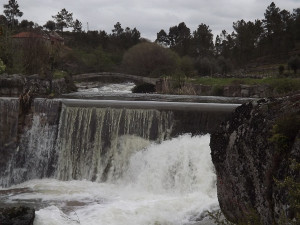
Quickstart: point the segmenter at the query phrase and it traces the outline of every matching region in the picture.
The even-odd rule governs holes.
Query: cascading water
[[[125,108],[124,104],[118,107],[115,102],[115,109],[108,106],[106,101],[101,109],[96,101],[81,107],[75,102],[69,101],[53,100],[35,99],[31,114],[27,116],[26,123],[22,133],[17,137],[18,122],[8,123],[4,125],[10,129],[14,138],[19,138],[19,144],[10,156],[6,167],[0,178],[0,186],[7,187],[13,184],[19,184],[8,188],[0,188],[0,203],[17,203],[33,205],[37,210],[35,225],[83,224],[90,225],[96,224],[105,225],[134,224],[143,225],[212,224],[208,222],[199,221],[205,211],[218,207],[215,183],[215,176],[210,156],[209,136],[192,136],[188,134],[173,137],[181,130],[185,132],[189,129],[207,127],[207,117],[212,113],[203,109],[211,110],[212,105],[201,105],[202,109],[191,113],[187,111],[187,107],[199,107],[193,104],[186,104],[182,113],[177,110],[179,105],[162,103],[156,104],[161,108],[155,110],[145,103],[146,109],[141,107],[137,108],[132,104]],[[11,116],[18,118],[18,108],[15,103],[16,99],[5,104],[10,105],[14,112]],[[10,115],[1,113],[0,117],[2,121]],[[167,109],[172,106],[172,110]],[[210,118],[214,118],[214,113]]]
[[[51,175],[53,168],[53,164],[54,150],[57,133],[57,122],[59,115],[59,109],[60,103],[56,100],[36,99],[33,103],[33,118],[30,119],[27,125],[25,125],[23,134],[19,134],[19,146],[15,146],[15,149],[11,149],[12,154],[8,161],[5,175],[0,177],[0,186],[8,186],[15,183],[19,183],[27,180],[48,177]],[[17,120],[17,114],[13,120]],[[15,136],[18,134],[15,130]]]
[[[161,141],[170,137],[170,133],[172,129],[172,113],[160,112],[156,110],[123,109],[103,108],[63,107],[61,117],[59,132],[59,138],[57,150],[59,154],[56,176],[59,180],[81,179],[85,179],[93,181],[105,181],[116,176],[115,173],[120,174],[120,172],[115,169],[127,161],[129,156],[138,149],[145,147],[149,140]],[[120,148],[127,145],[131,147],[122,149]],[[144,141],[140,141],[143,137]]]
[[[147,147],[140,148],[129,157],[128,165],[117,169],[122,171],[122,175],[113,180],[100,183],[87,181],[60,181],[51,179],[41,180],[33,180],[11,188],[28,188],[24,193],[10,196],[6,201],[11,202],[17,201],[30,202],[37,199],[45,204],[36,213],[35,225],[61,225],[65,224],[100,225],[121,225],[128,224],[153,225],[202,224],[197,222],[203,212],[217,207],[215,176],[210,156],[209,136],[199,136],[183,135],[176,138],[158,143],[148,143]],[[146,141],[141,139],[135,139],[136,143]]]

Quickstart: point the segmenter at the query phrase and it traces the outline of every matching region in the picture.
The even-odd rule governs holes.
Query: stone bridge
[[[97,73],[90,73],[74,75],[72,76],[74,81],[80,82],[87,81],[98,81],[107,83],[110,82],[123,82],[130,81],[136,83],[147,83],[151,84],[156,85],[156,82],[160,79],[158,78],[154,78],[144,77],[133,75],[119,73],[107,72],[101,72]]]

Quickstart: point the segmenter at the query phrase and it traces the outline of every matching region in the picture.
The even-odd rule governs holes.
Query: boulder
[[[290,185],[286,185],[286,179],[299,185],[300,141],[300,94],[278,99],[263,99],[247,103],[237,108],[228,121],[220,126],[219,130],[211,135],[211,149],[212,159],[216,169],[218,197],[221,209],[228,220],[236,223],[252,220],[252,224],[277,224],[281,221],[286,220],[296,220],[298,215],[293,201],[295,200]],[[298,172],[295,168],[294,164],[298,165]]]

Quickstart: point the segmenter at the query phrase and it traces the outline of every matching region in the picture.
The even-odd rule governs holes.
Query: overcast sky
[[[256,19],[262,19],[265,11],[272,1],[268,0],[17,0],[21,10],[24,14],[21,19],[31,20],[43,26],[48,20],[52,20],[52,16],[57,14],[62,8],[66,8],[68,11],[73,13],[73,18],[81,21],[83,25],[83,29],[86,30],[88,25],[90,30],[104,30],[110,34],[114,24],[120,22],[123,28],[128,27],[132,28],[136,27],[141,33],[141,36],[154,41],[158,32],[163,28],[167,33],[171,26],[177,25],[181,22],[185,22],[188,27],[193,31],[202,23],[208,25],[215,35],[220,33],[224,29],[231,33],[232,29],[232,23],[242,19],[254,21]],[[295,8],[300,8],[300,0],[274,0],[275,4],[281,9],[285,9],[291,11]],[[9,0],[0,0],[0,14],[3,14],[3,4],[7,4]]]

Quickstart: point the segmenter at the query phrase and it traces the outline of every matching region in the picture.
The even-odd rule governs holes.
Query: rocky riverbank
[[[211,142],[212,158],[216,169],[217,177],[218,199],[222,210],[227,219],[235,223],[252,220],[253,224],[277,224],[284,221],[282,224],[288,224],[287,221],[298,220],[300,215],[297,209],[299,202],[299,183],[300,177],[299,173],[300,153],[300,95],[293,96],[277,99],[263,99],[244,104],[236,109],[231,118],[227,123],[222,124],[219,130],[211,135]]]
[[[68,93],[77,90],[73,83],[71,79],[68,77],[60,79],[54,79],[52,82],[51,80],[42,78],[37,75],[26,76],[17,74],[12,75],[0,75],[0,96],[11,97],[15,97],[25,93],[31,92],[38,96],[59,95],[64,93]]]

